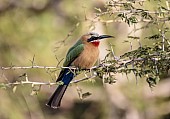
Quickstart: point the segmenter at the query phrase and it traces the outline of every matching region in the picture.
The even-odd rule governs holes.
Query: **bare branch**
[[[61,69],[61,68],[65,69],[69,68],[67,69],[78,69],[74,67],[65,67],[51,66],[11,66],[9,67],[0,67],[1,70],[9,70],[14,69],[12,70],[23,69],[34,69],[32,68],[41,69]]]

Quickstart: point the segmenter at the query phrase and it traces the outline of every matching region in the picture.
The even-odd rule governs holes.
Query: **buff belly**
[[[76,66],[76,67],[89,69],[90,68],[95,64],[99,56],[99,51],[97,47],[93,46],[89,47],[86,47],[84,51],[73,61],[72,65]]]

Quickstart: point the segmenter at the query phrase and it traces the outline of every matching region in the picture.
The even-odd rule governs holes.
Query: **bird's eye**
[[[93,36],[92,35],[90,39],[93,40],[97,40],[97,37]]]

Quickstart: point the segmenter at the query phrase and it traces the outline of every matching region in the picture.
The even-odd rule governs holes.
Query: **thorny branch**
[[[63,67],[49,66],[11,66],[7,67],[0,67],[1,70],[10,70],[25,69],[79,69],[73,66],[67,67]],[[126,64],[130,63],[134,61],[141,61],[145,59],[141,58],[130,60],[123,60],[121,61],[117,58],[119,57],[114,56],[114,59],[116,57],[117,62],[118,60],[118,64],[123,65],[121,64]],[[96,69],[100,67],[109,66],[113,64],[99,64],[101,65],[93,66],[90,70]],[[160,59],[153,58],[153,60],[158,60]],[[80,69],[83,70],[89,70],[87,69]]]
[[[103,61],[98,65],[91,68],[90,71],[93,71],[97,73],[89,73],[93,75],[82,77],[84,78],[74,80],[70,83],[76,83],[87,80],[91,78],[99,77],[105,80],[104,82],[110,83],[114,83],[115,79],[114,74],[121,73],[125,73],[126,75],[130,73],[134,73],[136,78],[139,77],[145,77],[150,87],[157,83],[161,76],[164,72],[168,72],[170,68],[170,44],[165,35],[166,32],[164,32],[165,28],[161,28],[161,33],[146,38],[155,39],[161,40],[161,42],[157,42],[151,47],[144,46],[140,45],[138,49],[132,51],[132,44],[130,41],[131,51],[126,53],[119,57],[115,56],[112,46],[111,50]],[[110,0],[106,6],[107,10],[103,11],[98,8],[99,13],[95,13],[96,15],[92,20],[86,17],[85,21],[86,20],[92,21],[92,23],[97,22],[106,23],[121,22],[125,22],[130,25],[141,22],[147,22],[152,24],[160,23],[164,23],[170,20],[169,14],[170,12],[169,7],[169,3],[167,3],[167,8],[160,5],[158,10],[154,11],[146,10],[142,8],[135,8],[133,5],[136,3],[140,4],[143,8],[143,3],[147,0],[132,0],[127,2],[121,1],[117,1]],[[82,71],[86,69],[79,69],[75,67],[70,67],[48,66],[35,66],[33,57],[32,66],[18,66],[0,67],[0,70],[15,70],[22,69],[22,70],[35,68],[48,70],[51,69],[60,69],[67,68],[71,70],[74,69]],[[32,86],[39,85],[62,85],[62,82],[58,82],[54,83],[50,82],[36,82],[28,80],[27,74],[24,74],[25,80],[19,81],[14,82],[0,83],[0,87],[13,86],[27,84],[31,84]],[[66,37],[61,43],[62,44],[70,37],[79,25],[79,21],[69,32]],[[116,16],[118,17],[105,20],[100,18],[105,15]],[[42,9],[33,8],[32,10],[35,11],[39,10],[40,11],[45,10],[52,3],[46,3],[47,6]],[[9,7],[3,8],[4,11],[7,8],[12,8],[9,4]],[[55,0],[51,0],[51,2],[58,2]],[[0,13],[2,10],[0,7]],[[15,7],[17,6],[12,6]],[[136,29],[139,30],[141,29]]]
[[[7,83],[0,83],[0,88],[4,88],[11,87],[11,86],[15,88],[18,85],[30,84],[34,89],[35,86],[39,86],[39,88],[43,85],[49,85],[47,86],[58,85],[62,85],[63,83],[62,81],[56,82],[55,83],[51,82],[44,82],[30,81],[28,78],[27,73],[25,73],[22,75],[18,77],[25,77],[25,80],[22,80],[14,82],[10,82],[7,80],[6,79]],[[11,70],[24,69],[31,69],[36,68],[43,69],[41,68],[46,69],[55,69],[58,67],[54,67],[38,66],[30,66],[26,67],[1,67],[1,70],[8,70],[13,69]],[[87,80],[91,78],[95,78],[97,76],[94,72],[93,75],[87,76],[86,74],[85,77],[80,79],[76,79],[72,81],[71,82],[70,84],[82,82],[81,81]],[[62,67],[63,68],[67,68],[71,70],[76,69],[78,70],[78,68],[72,67]],[[36,94],[39,89],[38,90],[34,90],[35,93],[36,91]],[[97,68],[96,66],[92,68]],[[59,68],[61,69],[61,67]],[[85,70],[84,68],[83,70]]]
[[[18,81],[12,83],[8,82],[8,83],[4,85],[9,86],[13,85],[11,86],[18,85],[28,84],[35,85],[50,85],[48,86],[57,85],[61,85],[62,83],[63,82],[58,82],[54,83],[50,82],[43,82],[29,81],[27,75],[26,73],[25,79],[27,80],[21,81],[20,82]],[[87,80],[91,78],[95,78],[97,76],[95,75],[91,75],[93,76],[84,77],[84,78],[71,81],[71,85],[73,83],[77,83],[82,81]]]
[[[65,67],[47,66],[27,66],[23,67],[19,66],[1,67],[0,69],[3,70],[11,70],[24,69],[22,70],[29,69],[34,69],[32,68],[41,69],[46,69],[44,70],[51,69],[64,69],[66,68],[72,70],[79,70],[77,71],[85,70],[89,70],[92,75],[88,76],[85,75],[85,77],[80,79],[73,80],[71,83],[78,83],[82,81],[88,80],[88,79],[97,77],[98,75],[99,77],[102,75],[101,79],[102,77],[103,79],[103,75],[108,74],[108,72],[111,77],[110,73],[123,73],[123,69],[126,73],[132,71],[133,71],[137,77],[137,72],[139,75],[139,71],[135,70],[135,68],[134,66],[141,63],[147,62],[147,59],[145,58],[131,58],[127,60],[126,58],[121,59],[127,55],[129,57],[133,54],[125,54],[120,57],[115,56],[112,47],[110,52],[111,58],[112,56],[114,60],[106,60],[107,58],[101,62],[102,63],[98,65],[93,67],[90,69],[79,69],[75,67]],[[54,83],[50,82],[36,82],[28,80],[28,78],[27,74],[24,74],[26,80],[18,81],[10,83],[11,82],[9,82],[3,85],[7,86],[11,86],[27,84],[36,85],[50,85],[48,86],[55,85],[60,85],[63,83],[59,82]],[[162,60],[161,57],[160,57],[156,55],[148,55],[147,58],[152,57],[149,59],[153,61],[156,68],[156,73],[159,73],[157,64],[155,63]],[[169,61],[170,57],[167,53],[167,55],[166,60]],[[129,65],[133,65],[133,69],[126,67]],[[96,73],[91,73],[91,71],[98,72]],[[144,74],[147,76],[148,76],[148,73]],[[105,56],[108,57],[109,55]],[[134,57],[134,52],[133,55]],[[143,66],[142,68],[144,68]],[[148,68],[147,70],[149,70]],[[152,68],[151,70],[153,70]],[[139,69],[139,66],[138,67]]]

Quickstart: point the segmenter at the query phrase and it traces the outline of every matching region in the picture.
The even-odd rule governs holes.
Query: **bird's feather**
[[[97,59],[99,55],[99,51],[98,49],[99,41],[98,41],[99,39],[108,38],[112,36],[105,35],[99,36],[98,34],[94,33],[89,33],[84,35],[76,42],[76,44],[70,48],[66,56],[66,58],[63,64],[64,67],[68,67],[73,65],[74,66],[81,68],[83,68],[88,69],[92,67],[97,60]],[[65,68],[65,69],[63,68],[60,73],[58,78],[57,81],[62,81],[63,83],[63,85],[59,85],[56,90],[50,98],[48,103],[46,104],[49,106],[54,108],[58,108],[60,106],[61,100],[69,84],[74,77],[75,75],[74,71],[69,70],[71,69]]]
[[[73,49],[82,44],[83,44],[82,40],[78,40],[68,51],[66,57],[70,52],[71,50],[72,52],[72,48]]]
[[[65,62],[64,62],[63,66],[69,66],[80,54],[84,49],[84,45],[80,39],[78,42],[77,40],[77,42],[74,46],[70,48],[66,56]]]
[[[73,61],[79,56],[84,49],[84,43],[83,45],[81,40],[77,41],[77,42],[74,46],[70,48],[66,56],[65,62],[64,62],[63,66],[66,67],[70,66]],[[58,81],[61,81],[64,73],[66,69],[62,69],[59,75],[57,80],[56,79],[56,83]]]
[[[74,73],[69,70],[70,69],[65,69],[63,74],[62,81],[64,84],[63,85],[59,85],[58,87],[50,98],[47,104],[46,105],[51,107],[54,108],[58,108],[60,106],[61,100],[68,86],[68,85],[73,78],[74,77]]]
[[[49,106],[53,108],[56,108],[60,106],[61,100],[67,88],[67,87],[72,79],[73,79],[74,75],[75,74],[68,69],[62,69],[59,75],[57,80],[56,81],[56,82],[61,81],[65,84],[61,85],[58,86],[58,87],[49,100],[50,101],[46,104]],[[73,61],[79,56],[84,49],[84,45],[80,39],[74,46],[70,48],[66,56],[65,62],[64,62],[63,66],[66,67],[70,66]]]

